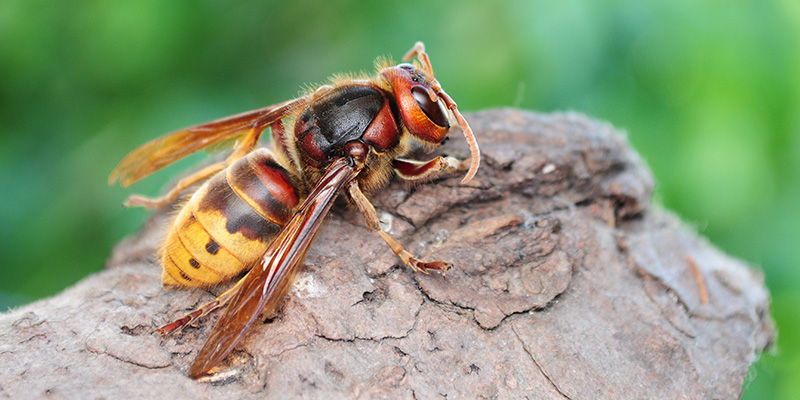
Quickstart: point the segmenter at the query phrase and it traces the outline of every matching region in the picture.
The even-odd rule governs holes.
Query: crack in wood
[[[546,379],[560,395],[569,400],[571,399],[555,382],[543,368],[536,359],[527,347],[524,341],[520,338],[519,334],[514,326],[510,326],[512,331],[528,356],[537,368]]]

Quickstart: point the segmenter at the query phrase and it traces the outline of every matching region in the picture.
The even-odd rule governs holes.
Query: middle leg
[[[429,262],[420,260],[414,257],[400,244],[380,228],[379,218],[373,206],[360,189],[356,180],[348,185],[349,194],[364,217],[367,225],[370,229],[379,233],[379,234],[401,260],[415,271],[427,274],[432,270],[437,271],[444,275],[446,271],[453,267],[451,263],[443,261],[435,261]]]

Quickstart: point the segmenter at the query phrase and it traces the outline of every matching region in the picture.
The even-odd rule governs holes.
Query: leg
[[[441,173],[451,173],[455,172],[460,168],[461,162],[452,157],[443,157],[439,156],[427,162],[412,160],[397,159],[393,160],[393,166],[396,173],[400,178],[409,181],[418,181],[428,179],[432,179],[436,177]]]
[[[195,310],[172,322],[157,329],[156,332],[166,337],[172,335],[173,333],[181,331],[195,321],[207,315],[218,308],[225,306],[236,291],[240,286],[243,280],[239,280],[239,282],[223,293],[214,300],[201,306]]]
[[[230,166],[235,161],[245,156],[254,150],[266,126],[267,125],[259,124],[251,127],[249,132],[237,142],[232,153],[228,157],[226,160],[226,165]]]
[[[179,181],[167,194],[156,198],[150,198],[138,195],[133,195],[129,196],[124,205],[130,207],[143,207],[147,209],[154,209],[163,207],[175,201],[183,190],[197,183],[209,178],[242,157],[253,151],[258,142],[263,131],[262,127],[256,126],[236,144],[233,151],[226,161],[208,166]]]
[[[128,207],[143,207],[147,209],[151,209],[160,208],[175,201],[183,190],[199,182],[209,178],[226,167],[226,163],[218,163],[206,167],[185,178],[181,179],[167,194],[156,198],[150,198],[138,195],[133,195],[129,196],[124,205]]]
[[[373,206],[361,191],[356,181],[354,181],[348,186],[349,194],[364,217],[367,225],[371,230],[377,231],[398,257],[407,265],[415,271],[427,274],[429,270],[439,271],[442,275],[453,266],[451,263],[442,261],[427,262],[416,259],[388,234],[380,229],[379,220],[378,216]]]
[[[285,143],[286,138],[285,131],[285,127],[282,120],[279,120],[270,125],[273,146],[277,152],[279,152],[283,157],[288,157],[289,153]]]

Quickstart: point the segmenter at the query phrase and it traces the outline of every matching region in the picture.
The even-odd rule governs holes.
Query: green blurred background
[[[656,201],[675,211],[725,251],[762,268],[773,297],[774,313],[780,332],[777,350],[760,358],[745,385],[745,398],[800,398],[800,337],[799,206],[800,192],[800,2],[796,0],[756,1],[506,1],[484,2],[268,1],[254,2],[160,1],[68,1],[4,0],[0,3],[0,194],[0,307],[4,309],[52,295],[102,267],[112,245],[138,229],[147,212],[120,206],[129,193],[157,194],[175,173],[192,164],[191,160],[127,189],[106,186],[107,175],[119,159],[139,144],[174,129],[293,98],[304,83],[320,82],[333,73],[372,69],[372,60],[381,54],[399,58],[417,39],[427,43],[439,80],[465,111],[512,106],[541,111],[576,110],[607,121],[629,132],[630,139],[653,169],[658,181]]]

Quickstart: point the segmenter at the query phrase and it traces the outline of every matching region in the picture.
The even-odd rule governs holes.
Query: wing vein
[[[205,375],[225,358],[241,340],[248,329],[257,319],[265,308],[274,306],[283,296],[291,282],[291,278],[303,260],[321,224],[331,207],[335,198],[359,173],[342,158],[333,163],[297,212],[269,246],[261,260],[243,279],[241,287],[233,296],[224,313],[218,321],[189,371],[189,377],[197,378]]]

